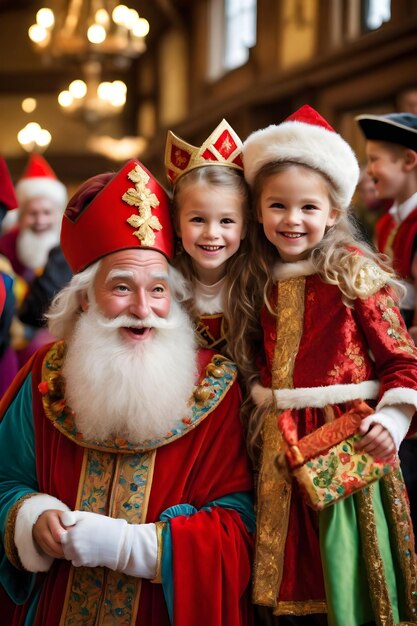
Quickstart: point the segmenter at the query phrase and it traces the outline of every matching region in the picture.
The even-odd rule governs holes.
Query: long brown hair
[[[225,322],[228,356],[235,359],[236,350],[234,344],[235,340],[233,331],[236,321],[237,301],[239,301],[239,314],[250,315],[253,309],[246,287],[250,282],[248,271],[251,255],[250,238],[249,234],[252,227],[252,217],[250,211],[250,193],[242,173],[235,169],[223,166],[212,165],[195,168],[180,178],[174,187],[173,200],[173,222],[177,232],[179,225],[179,215],[181,208],[181,193],[192,185],[205,184],[235,192],[241,200],[242,206],[244,225],[246,229],[246,236],[242,241],[238,251],[228,259],[226,270],[225,298],[223,311]],[[198,277],[190,255],[181,249],[172,262],[192,285]],[[192,317],[197,318],[193,297],[185,303]]]

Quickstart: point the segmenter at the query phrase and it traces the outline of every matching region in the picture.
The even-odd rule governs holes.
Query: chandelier
[[[109,0],[69,0],[58,5],[55,11],[50,8],[41,8],[36,15],[36,23],[29,28],[28,34],[36,49],[50,63],[59,62],[78,67],[82,75],[70,83],[67,89],[59,94],[58,101],[64,111],[79,114],[87,123],[93,123],[122,111],[126,98],[127,89],[123,81],[101,81],[103,70],[124,71],[128,68],[132,60],[144,52],[146,48],[145,40],[149,30],[149,23],[136,10]]]
[[[50,144],[52,137],[50,133],[47,129],[41,128],[40,124],[36,122],[30,122],[18,132],[17,137],[19,143],[26,152],[35,152],[42,153]]]

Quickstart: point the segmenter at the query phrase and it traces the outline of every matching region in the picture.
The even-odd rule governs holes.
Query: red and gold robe
[[[270,606],[276,615],[301,615],[329,613],[329,624],[356,626],[371,620],[380,611],[381,615],[392,610],[386,581],[381,574],[387,554],[392,549],[398,580],[403,580],[403,610],[410,620],[416,609],[417,588],[413,538],[402,479],[391,474],[360,496],[353,496],[319,513],[307,506],[296,483],[276,464],[277,452],[284,446],[276,424],[279,410],[291,409],[301,437],[344,412],[353,400],[364,399],[373,406],[406,403],[417,406],[417,350],[407,333],[392,292],[386,285],[383,274],[372,263],[361,271],[363,297],[355,299],[350,307],[345,304],[338,286],[324,283],[307,261],[291,264],[281,264],[276,271],[276,281],[269,301],[276,315],[272,315],[265,307],[262,313],[266,365],[261,373],[262,388],[257,389],[257,403],[272,402],[263,427],[263,446],[258,485],[257,539],[254,573],[254,599],[257,604]],[[375,514],[374,501],[380,503],[378,488],[385,489],[384,513]],[[382,527],[393,535],[380,546],[376,533]],[[395,534],[398,528],[405,529],[400,538]],[[331,562],[332,551],[340,557]],[[374,534],[365,536],[370,527]]]
[[[248,590],[250,580],[251,538],[239,512],[231,506],[204,506],[226,496],[250,492],[252,481],[239,414],[240,395],[234,365],[209,350],[199,352],[200,377],[195,388],[192,418],[179,421],[178,427],[159,440],[143,442],[134,446],[127,441],[114,440],[91,446],[77,431],[71,410],[65,404],[63,379],[59,376],[66,347],[60,342],[47,350],[41,349],[23,371],[3,402],[4,417],[1,426],[11,432],[17,429],[16,442],[23,438],[18,460],[15,456],[14,467],[4,461],[0,473],[0,519],[3,526],[5,553],[1,562],[0,581],[8,590],[27,588],[27,597],[22,605],[16,606],[10,626],[21,626],[30,605],[34,617],[30,623],[34,626],[117,624],[121,626],[166,626],[170,623],[162,585],[157,583],[128,576],[103,568],[74,568],[66,560],[55,560],[48,573],[33,575],[21,571],[14,541],[14,519],[23,499],[38,492],[53,495],[72,509],[83,509],[125,519],[131,523],[156,522],[168,508],[186,504],[196,508],[194,514],[172,516],[169,522],[172,542],[173,625],[244,626],[251,624],[251,612]],[[33,414],[32,424],[28,416],[9,423],[20,412]],[[3,441],[0,429],[0,447],[7,455],[7,442]],[[34,475],[28,475],[27,467],[33,464]]]

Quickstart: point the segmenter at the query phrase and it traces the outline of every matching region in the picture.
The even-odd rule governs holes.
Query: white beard
[[[54,247],[59,244],[59,230],[51,229],[41,233],[35,233],[27,227],[20,231],[17,237],[16,246],[16,251],[18,258],[23,265],[28,268],[34,270],[45,267],[50,250]]]
[[[189,402],[197,376],[195,340],[190,320],[177,302],[173,301],[169,318],[162,319],[156,316],[151,316],[139,323],[136,318],[121,316],[113,320],[105,319],[92,304],[88,311],[80,316],[68,346],[63,371],[66,384],[66,400],[75,414],[76,425],[88,441],[103,441],[113,436],[124,438],[134,443],[165,435],[186,416],[190,415]],[[155,328],[153,336],[142,342],[130,343],[122,339],[118,327],[142,326]]]

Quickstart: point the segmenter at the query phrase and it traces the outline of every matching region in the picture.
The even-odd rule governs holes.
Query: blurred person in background
[[[398,112],[404,112],[411,113],[417,116],[417,84],[405,87],[398,92],[396,99],[396,108]]]
[[[379,199],[393,198],[392,207],[378,221],[375,228],[377,249],[391,258],[394,268],[402,281],[406,292],[401,302],[400,309],[409,333],[417,344],[417,115],[408,112],[383,115],[361,115],[356,118],[365,137],[368,162],[368,173],[374,181]],[[403,441],[399,450],[401,465],[410,501],[410,510],[415,533],[417,536],[417,440],[414,436]]]
[[[11,344],[18,356],[20,367],[38,347],[51,339],[42,319],[43,314],[55,293],[68,282],[71,274],[59,246],[60,223],[67,199],[66,188],[43,157],[37,154],[32,154],[23,175],[17,183],[15,188],[18,204],[17,223],[0,237],[0,254],[10,262],[15,275],[15,283],[16,309],[11,328]]]
[[[360,175],[358,184],[355,193],[354,200],[355,214],[358,220],[360,228],[368,241],[376,246],[375,237],[375,226],[379,219],[387,212],[393,202],[388,199],[380,199],[377,193],[374,181],[367,171],[367,166],[363,165],[360,169]]]

